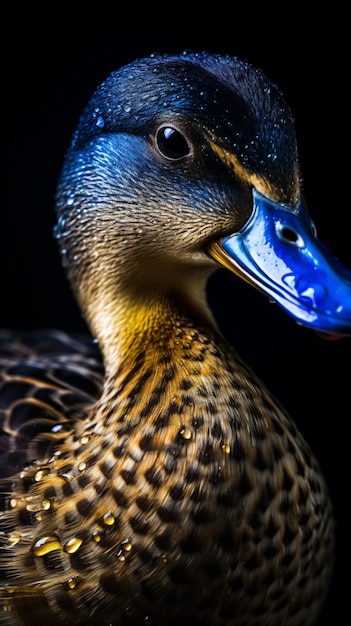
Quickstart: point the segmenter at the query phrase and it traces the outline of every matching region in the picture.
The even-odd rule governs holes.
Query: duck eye
[[[181,132],[174,128],[165,126],[159,129],[156,136],[156,143],[158,148],[162,155],[170,159],[175,160],[181,159],[190,154],[190,148],[187,140]]]

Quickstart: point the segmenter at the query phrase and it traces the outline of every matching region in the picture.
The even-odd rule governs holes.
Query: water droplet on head
[[[103,117],[100,115],[96,118],[95,125],[99,128],[103,128],[105,126],[105,122]]]
[[[61,216],[59,216],[56,224],[53,229],[54,235],[54,236],[57,240],[66,235],[70,232],[66,227],[66,221],[65,217]],[[74,197],[70,195],[66,201],[66,206],[70,206],[74,204]]]
[[[63,233],[65,228],[66,220],[63,216],[59,216],[59,217],[55,226],[55,231],[59,237]]]
[[[67,253],[67,249],[65,248],[64,248],[60,250],[60,252],[62,259],[62,263],[63,267],[67,267],[68,263]]]

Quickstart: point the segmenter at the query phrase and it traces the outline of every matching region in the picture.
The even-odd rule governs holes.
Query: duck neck
[[[162,432],[162,446],[180,436],[186,438],[192,436],[193,431],[201,426],[206,430],[215,419],[211,412],[211,403],[218,393],[219,379],[221,380],[221,392],[216,399],[217,410],[224,415],[226,402],[234,383],[228,363],[232,358],[227,342],[221,339],[211,319],[169,300],[154,302],[150,312],[150,304],[147,308],[148,316],[142,308],[130,319],[129,330],[123,337],[117,336],[113,346],[103,345],[107,367],[104,390],[93,417],[93,424],[87,424],[87,430],[103,437],[107,444],[113,446],[118,439],[128,436],[128,446],[133,446],[135,437],[140,438],[138,426],[142,422],[145,438],[148,432],[154,437],[155,430]],[[112,412],[105,409],[109,406],[114,407]],[[204,419],[208,422],[205,428]],[[138,442],[139,447],[145,445]]]
[[[157,354],[177,355],[178,347],[182,341],[188,342],[189,335],[199,324],[214,331],[216,324],[206,300],[205,289],[208,272],[201,279],[197,278],[189,287],[182,286],[182,290],[175,291],[139,289],[134,292],[119,290],[115,295],[104,292],[104,285],[101,286],[101,292],[96,291],[95,296],[87,298],[81,303],[89,326],[98,343],[103,356],[106,378],[112,376],[121,368],[128,370],[141,352],[149,352],[151,363]]]

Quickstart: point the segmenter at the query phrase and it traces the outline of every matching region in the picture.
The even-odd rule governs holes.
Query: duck
[[[54,233],[66,275],[90,332],[86,335],[54,330],[17,333],[1,331],[0,562],[0,625],[142,626],[313,626],[319,620],[329,588],[334,563],[334,524],[331,498],[318,461],[286,410],[224,337],[209,306],[206,289],[210,275],[225,267],[281,307],[297,323],[328,338],[343,338],[351,335],[351,274],[319,240],[304,199],[294,119],[281,91],[261,70],[244,59],[229,55],[189,51],[177,54],[155,54],[132,61],[112,72],[96,89],[83,110],[63,162],[55,197],[56,224]]]

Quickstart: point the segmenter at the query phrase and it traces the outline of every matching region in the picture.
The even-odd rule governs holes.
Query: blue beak
[[[243,228],[235,234],[224,237],[210,246],[210,253],[215,259],[267,295],[276,302],[299,323],[330,335],[351,335],[351,272],[339,263],[316,237],[312,223],[307,212],[301,204],[294,207],[276,204],[253,189],[254,210],[250,218]]]

